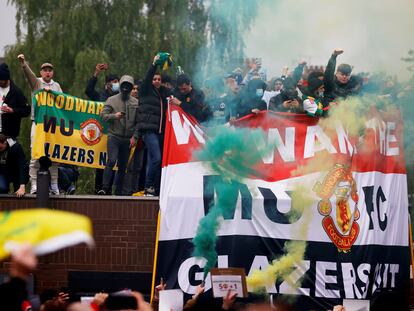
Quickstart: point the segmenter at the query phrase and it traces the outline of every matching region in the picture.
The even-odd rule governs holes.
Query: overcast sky
[[[264,67],[268,69],[271,76],[280,74],[281,69],[285,64],[291,68],[302,58],[314,65],[326,65],[329,58],[334,48],[343,48],[345,52],[338,57],[338,63],[346,62],[354,66],[354,72],[383,70],[407,79],[409,73],[406,69],[406,64],[401,61],[401,57],[406,56],[409,49],[414,49],[414,0],[346,0],[279,0],[263,2],[257,18],[252,28],[245,37],[246,43],[246,55],[250,57],[262,57]]]
[[[4,56],[4,47],[7,45],[13,44],[16,42],[15,31],[15,15],[16,11],[15,7],[7,4],[7,0],[0,0],[0,30],[1,28],[0,37],[0,56]]]

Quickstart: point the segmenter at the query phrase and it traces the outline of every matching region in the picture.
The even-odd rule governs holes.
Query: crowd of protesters
[[[106,102],[100,116],[108,126],[107,159],[105,169],[96,169],[95,178],[95,193],[101,195],[118,195],[155,196],[159,194],[165,115],[168,105],[178,105],[205,127],[228,123],[250,114],[256,114],[264,110],[279,112],[305,114],[316,118],[328,116],[329,108],[339,100],[374,90],[384,96],[394,96],[390,90],[389,84],[394,82],[386,78],[374,83],[368,79],[366,74],[352,74],[353,68],[350,64],[336,65],[337,57],[344,52],[340,49],[334,49],[325,69],[308,70],[304,61],[299,62],[296,68],[290,73],[288,69],[284,68],[280,77],[274,77],[267,82],[266,70],[262,67],[261,60],[256,58],[246,60],[246,69],[237,68],[227,75],[206,80],[203,89],[196,89],[190,76],[181,72],[175,79],[160,72],[160,55],[155,56],[147,72],[142,80],[136,79],[128,75],[107,74],[103,91],[97,90],[98,75],[108,70],[108,65],[101,63],[96,65],[94,73],[86,85],[85,94],[90,100]],[[7,64],[3,63],[0,68],[0,193],[8,193],[11,183],[17,196],[23,196],[30,176],[30,194],[36,194],[36,178],[39,167],[39,160],[31,159],[28,166],[18,139],[21,119],[30,115],[32,120],[31,139],[32,145],[35,126],[33,104],[29,105],[23,93],[13,82]],[[54,66],[50,63],[43,63],[40,68],[40,77],[36,76],[22,53],[17,57],[32,93],[40,89],[62,92],[59,83],[53,80]],[[60,193],[71,194],[75,193],[75,185],[80,173],[76,166],[53,163],[50,169],[51,176],[50,193],[56,195]],[[113,169],[116,164],[118,168],[116,174]]]
[[[169,288],[162,280],[154,289],[154,294],[151,304],[145,301],[144,297],[141,293],[124,289],[120,292],[88,294],[83,300],[67,288],[60,291],[54,288],[47,289],[38,295],[29,295],[27,281],[36,268],[38,260],[30,244],[23,244],[12,251],[9,269],[9,280],[0,285],[0,292],[1,310],[14,311],[36,311],[77,311],[122,310],[155,311],[159,310],[160,292]],[[190,311],[194,310],[213,311],[232,310],[255,311],[295,311],[293,305],[280,297],[274,300],[268,296],[257,294],[252,294],[245,298],[238,298],[236,293],[230,291],[222,298],[213,298],[211,294],[204,293],[206,286],[202,283],[197,287],[194,295],[183,304],[183,310]],[[346,311],[343,306],[333,306],[333,311]]]

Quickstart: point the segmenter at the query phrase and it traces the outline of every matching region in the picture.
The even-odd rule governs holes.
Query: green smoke
[[[238,191],[237,181],[239,181],[253,173],[253,169],[261,160],[261,159],[276,146],[266,145],[263,131],[258,129],[225,127],[224,126],[213,129],[208,133],[210,138],[206,142],[205,147],[194,155],[197,159],[205,162],[209,167],[213,173],[221,176],[221,181],[215,185],[217,198],[214,203],[210,208],[208,214],[200,221],[195,238],[193,239],[194,249],[194,256],[199,257],[204,257],[207,261],[204,271],[206,276],[210,269],[216,265],[217,259],[217,253],[215,248],[217,239],[217,232],[220,228],[221,220],[228,210],[232,208],[234,193]],[[207,185],[208,188],[214,185]]]
[[[217,253],[215,248],[217,239],[217,232],[220,226],[220,221],[226,211],[226,206],[229,206],[228,201],[229,199],[236,189],[236,185],[230,181],[228,182],[221,182],[217,185],[220,190],[220,194],[217,198],[217,202],[210,209],[207,215],[203,218],[201,220],[198,227],[197,233],[193,241],[195,247],[194,252],[194,256],[199,257],[204,257],[207,261],[204,270],[204,278],[210,270],[212,268],[216,265],[217,259]]]

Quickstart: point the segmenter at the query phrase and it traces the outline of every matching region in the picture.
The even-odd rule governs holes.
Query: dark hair
[[[247,90],[253,92],[257,91],[255,90],[257,89],[261,89],[265,90],[267,85],[266,84],[263,80],[257,79],[253,79],[249,81],[247,85]]]
[[[293,78],[289,77],[287,77],[287,78],[283,80],[283,89],[296,89],[297,85],[295,80]]]
[[[161,73],[157,72],[155,72],[152,79],[154,79],[155,76],[159,76],[162,84],[162,82],[163,82]]]
[[[107,83],[113,80],[119,80],[119,76],[115,74],[109,74],[105,76],[105,82]]]
[[[46,301],[51,300],[55,299],[54,298],[58,297],[58,293],[57,290],[53,289],[45,289],[40,295],[40,301],[43,305]]]
[[[319,79],[323,80],[324,74],[323,72],[317,71],[311,71],[308,75],[307,80],[310,81],[315,79]]]
[[[191,81],[190,77],[186,74],[181,74],[177,76],[177,78],[176,82],[177,86],[180,86],[184,84],[188,84],[188,86],[191,82]]]
[[[161,81],[162,79],[163,83],[171,83],[173,82],[171,76],[170,76],[167,74],[162,74],[161,77]]]
[[[308,86],[307,88],[309,93],[314,95],[314,92],[320,87],[324,85],[323,77],[323,73],[318,71],[313,71],[309,73],[308,78]]]
[[[284,79],[283,79],[279,77],[275,79],[274,78],[274,82],[273,80],[274,84],[279,81],[280,82],[284,83],[283,82]]]
[[[3,134],[0,133],[0,143],[3,143],[1,144],[5,143],[6,139],[7,141],[7,136]]]
[[[337,71],[338,71],[346,75],[350,75],[352,71],[352,67],[348,64],[341,64],[337,67]]]

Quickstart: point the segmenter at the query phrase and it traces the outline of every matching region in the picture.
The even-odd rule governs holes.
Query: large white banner
[[[318,309],[325,310],[340,302],[342,298],[370,299],[372,306],[384,299],[399,305],[404,302],[406,290],[409,282],[408,209],[406,174],[403,150],[402,123],[398,114],[376,112],[368,116],[362,145],[360,137],[349,137],[345,128],[338,122],[334,129],[324,129],[316,119],[302,115],[291,115],[263,112],[258,115],[246,117],[236,122],[236,126],[263,129],[268,144],[274,143],[275,149],[263,158],[249,178],[237,181],[237,190],[217,233],[219,237],[216,247],[219,267],[243,267],[249,276],[254,270],[266,268],[272,260],[283,254],[285,241],[306,240],[307,246],[303,259],[292,273],[298,285],[294,287],[280,280],[266,289],[269,293],[297,295],[297,305],[300,310]],[[196,234],[199,222],[207,213],[217,198],[221,176],[211,169],[210,161],[199,161],[193,151],[202,149],[208,139],[194,120],[176,107],[171,107],[166,126],[162,177],[161,210],[157,275],[166,279],[170,287],[178,288],[191,295],[203,278],[204,259],[194,257],[192,240]],[[303,213],[292,217],[292,194],[300,185],[314,201]],[[298,168],[308,166],[321,153],[327,154],[334,165],[323,171],[312,169],[298,175]],[[208,277],[205,290],[211,289]]]

